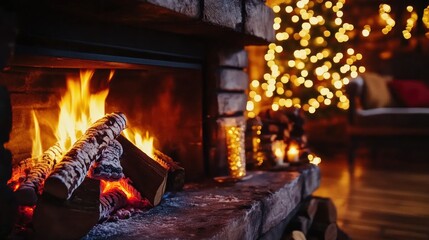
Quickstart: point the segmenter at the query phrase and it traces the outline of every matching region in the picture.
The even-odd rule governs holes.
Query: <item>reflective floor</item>
[[[411,148],[401,150],[401,145],[388,149],[383,149],[375,153],[365,149],[360,149],[353,174],[349,172],[345,150],[323,156],[323,160],[320,166],[322,173],[321,187],[313,194],[316,196],[322,196],[332,198],[337,208],[338,214],[338,225],[353,239],[429,239],[429,152],[422,148],[418,150]]]

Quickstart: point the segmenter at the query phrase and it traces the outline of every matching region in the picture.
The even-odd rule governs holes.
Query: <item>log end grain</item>
[[[150,199],[148,200],[154,205],[152,206],[157,206],[161,201],[166,189],[166,187],[167,177],[166,179],[165,177],[160,186],[157,190],[155,195]]]
[[[22,187],[15,191],[14,194],[17,201],[18,205],[23,206],[32,206],[36,205],[38,198],[36,191],[32,188],[24,187]]]
[[[69,198],[69,193],[67,188],[61,179],[58,178],[54,176],[50,176],[52,177],[47,178],[45,183],[44,186],[44,193],[46,193],[50,195],[60,199],[65,200]]]

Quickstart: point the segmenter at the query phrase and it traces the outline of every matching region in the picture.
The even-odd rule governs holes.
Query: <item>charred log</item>
[[[19,205],[32,206],[36,204],[38,196],[42,192],[43,184],[45,180],[48,175],[61,158],[63,153],[63,151],[58,143],[53,146],[45,151],[35,166],[31,167],[26,179],[20,184],[18,188],[15,192],[16,197]],[[29,162],[28,165],[32,165]]]
[[[124,174],[132,180],[134,186],[142,195],[148,199],[151,204],[155,206],[158,205],[165,191],[168,172],[168,169],[164,167],[159,163],[147,155],[122,135],[117,138],[124,150],[121,160],[121,164],[124,170]]]
[[[125,127],[126,123],[125,115],[121,113],[111,113],[113,114],[108,114],[94,123],[63,157],[60,163],[56,166],[51,174],[47,179],[45,183],[44,191],[56,197],[64,200],[69,199],[75,189],[82,183],[86,176],[92,163],[101,156],[103,151],[109,144],[113,140],[118,136]]]
[[[123,148],[117,140],[112,140],[106,148],[101,155],[100,159],[93,163],[90,169],[89,174],[90,177],[96,179],[110,181],[116,181],[124,177],[123,171],[122,167],[120,163],[120,157],[123,152]]]
[[[105,219],[109,217],[111,213],[117,210],[126,206],[127,202],[127,197],[125,193],[122,190],[118,189],[114,189],[102,194],[100,198],[100,219]]]

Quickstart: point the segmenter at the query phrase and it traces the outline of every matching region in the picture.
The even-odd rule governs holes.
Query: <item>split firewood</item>
[[[86,178],[83,182],[74,192],[70,199],[65,201],[55,198],[44,192],[40,198],[34,211],[33,221],[33,225],[35,233],[35,239],[61,239],[65,240],[70,239],[80,239],[86,235],[99,221],[100,217],[100,181],[94,179]]]
[[[317,222],[315,222],[310,229],[308,239],[319,239],[332,240],[336,240],[338,235],[338,227],[336,223],[325,224],[321,224]]]
[[[289,240],[306,240],[305,234],[303,232],[296,230],[291,232],[290,232],[286,234],[283,237],[282,235],[282,239]]]
[[[337,212],[336,208],[334,204],[330,198],[316,197],[318,204],[316,213],[315,213],[313,222],[309,231],[309,236],[310,236],[316,239],[337,239],[338,231],[337,222],[336,224],[337,218]]]
[[[103,151],[109,144],[113,140],[119,135],[126,125],[126,119],[124,114],[120,113],[111,113],[106,115],[94,123],[72,147],[63,157],[61,161],[54,169],[50,175],[46,180],[45,184],[44,191],[56,197],[64,200],[69,199],[75,189],[82,183],[86,176],[92,163],[101,156]]]
[[[45,180],[48,175],[59,161],[63,153],[63,150],[58,143],[44,152],[42,156],[38,160],[35,166],[31,167],[26,179],[20,184],[18,188],[15,192],[15,196],[17,200],[19,205],[31,206],[36,204],[38,196],[41,194],[43,186]]]
[[[122,146],[124,151],[120,161],[125,175],[131,179],[134,187],[154,206],[159,204],[165,191],[168,172],[168,169],[147,155],[126,138],[124,136],[120,135],[117,139]]]
[[[335,205],[332,200],[333,199],[321,197],[316,197],[318,204],[316,213],[314,217],[314,221],[317,222],[332,223],[336,223],[337,219],[337,211]]]
[[[185,169],[182,167],[170,157],[163,153],[158,150],[155,150],[154,153],[155,157],[156,157],[165,163],[166,166],[168,166],[168,173],[166,191],[170,191],[174,192],[182,190],[185,182]]]
[[[107,192],[102,194],[100,198],[100,220],[108,218],[112,212],[124,207],[127,205],[127,197],[125,193],[121,190],[117,188],[110,190]]]
[[[89,176],[96,179],[110,181],[116,181],[124,177],[123,171],[122,167],[120,163],[120,157],[123,152],[123,148],[117,140],[112,140],[106,148],[102,153],[100,159],[96,160],[91,167],[89,172]]]
[[[286,232],[291,232],[296,230],[301,232],[305,234],[305,236],[308,232],[313,222],[313,220],[317,210],[318,204],[317,198],[311,197],[304,200],[301,205],[293,219],[291,219],[291,220],[287,227]]]

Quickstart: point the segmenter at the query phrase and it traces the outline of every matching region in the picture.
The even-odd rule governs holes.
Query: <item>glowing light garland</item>
[[[392,16],[391,11],[391,5],[384,3],[379,5],[379,14],[380,18],[384,23],[385,25],[382,30],[382,34],[386,35],[397,25],[396,22]],[[406,39],[410,39],[412,36],[412,32],[417,23],[419,17],[416,11],[413,6],[410,5],[406,7],[406,12],[407,18],[405,24],[405,28],[402,32],[403,37]],[[429,5],[423,10],[422,17],[422,22],[429,31]],[[368,37],[370,33],[362,32],[363,37]],[[429,32],[426,32],[426,37],[429,38]]]
[[[364,67],[358,66],[356,62],[362,59],[362,55],[346,45],[350,38],[349,33],[354,30],[354,25],[343,22],[342,18],[344,14],[342,9],[346,0],[340,0],[336,2],[320,0],[286,0],[283,4],[273,6],[273,10],[276,15],[274,19],[273,28],[276,32],[276,42],[269,44],[268,49],[264,57],[268,70],[263,76],[263,80],[255,80],[251,81],[249,93],[249,100],[247,104],[248,117],[256,117],[255,106],[265,100],[271,101],[271,108],[276,111],[284,107],[299,107],[311,114],[315,113],[317,109],[328,107],[336,107],[342,109],[349,109],[349,101],[344,94],[344,85],[348,84],[350,79],[365,71]]]

